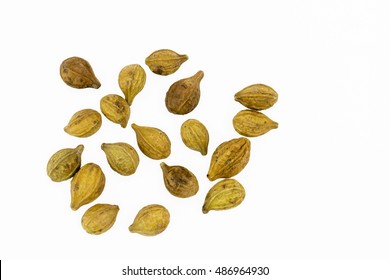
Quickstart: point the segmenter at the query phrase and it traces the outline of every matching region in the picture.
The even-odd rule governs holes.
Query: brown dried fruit
[[[214,185],[208,192],[206,196],[204,204],[201,211],[205,214],[212,210],[225,210],[233,208],[241,204],[245,197],[245,190],[239,182],[234,179],[224,179]]]
[[[267,109],[271,107],[276,103],[278,99],[278,95],[276,91],[270,87],[266,85],[262,84],[255,84],[247,87],[236,93],[234,97],[236,101],[240,103],[246,107],[250,109],[259,110],[263,110]]]
[[[71,210],[77,210],[82,206],[91,202],[98,198],[103,191],[105,186],[105,176],[101,168],[96,164],[92,163],[88,163],[83,166],[80,169],[73,177],[71,183]]]
[[[164,206],[156,204],[152,204],[144,207],[139,211],[135,218],[133,222],[129,227],[129,231],[133,233],[137,233],[146,236],[154,236],[159,234],[163,232],[167,227],[170,221],[170,215],[168,210]]]
[[[118,205],[102,204],[96,204],[87,210],[82,217],[81,223],[83,228],[85,229],[87,233],[91,234],[98,235],[107,231],[114,225],[119,209]]]
[[[167,135],[161,130],[153,127],[143,126],[139,126],[135,124],[130,125],[133,129],[135,131],[138,145],[143,154],[152,159],[162,159],[166,158],[170,155],[171,151],[171,143]]]
[[[166,94],[165,103],[167,108],[169,112],[176,114],[183,115],[193,111],[198,104],[200,99],[200,83],[204,75],[203,71],[198,71],[196,74],[188,78],[182,79],[172,84]]]
[[[72,87],[81,89],[82,88],[93,88],[98,89],[101,85],[99,81],[96,77],[89,62],[82,58],[78,57],[70,57],[62,62],[60,66],[60,75],[62,79],[67,85]]]
[[[263,113],[251,110],[242,110],[234,116],[233,121],[233,125],[235,130],[240,134],[244,136],[253,137],[259,136],[264,134],[273,129],[275,129],[278,127],[278,123],[273,121],[265,115]]]
[[[181,55],[171,50],[167,49],[162,49],[154,52],[145,59],[145,63],[150,69],[154,73],[160,75],[168,75],[172,74],[177,71],[184,62],[188,60],[188,55]]]
[[[136,64],[132,64],[124,67],[119,73],[118,82],[121,89],[124,94],[125,98],[129,105],[131,105],[136,95],[143,89],[146,82],[146,74],[144,70],[140,65]]]
[[[181,129],[181,136],[182,140],[187,147],[193,150],[198,151],[203,155],[207,155],[209,140],[209,135],[206,127],[199,121],[195,119],[189,119],[182,124]]]
[[[88,137],[92,135],[97,132],[100,128],[102,124],[102,119],[100,113],[95,110],[91,109],[84,109],[77,112],[72,116],[67,125],[63,130],[70,135],[77,137]]]
[[[244,137],[233,139],[222,143],[217,147],[212,156],[209,169],[207,176],[210,181],[213,181],[219,178],[228,178],[232,177],[236,175],[243,170],[249,161],[250,155],[250,141]]]
[[[180,198],[185,198],[193,196],[198,192],[199,188],[198,182],[196,176],[190,171],[186,168],[182,166],[169,166],[163,162],[160,165],[162,169],[163,173],[164,184],[169,192],[173,195]]]
[[[126,100],[122,97],[118,95],[114,94],[110,94],[101,98],[100,103],[100,108],[102,112],[109,120],[113,122],[121,125],[124,129],[127,125],[130,115],[130,107]]]
[[[47,174],[53,181],[58,182],[66,180],[70,178],[80,169],[81,161],[81,156],[84,149],[84,145],[79,145],[75,148],[68,148],[62,149],[53,154],[49,160],[47,164]]]
[[[120,142],[115,143],[103,143],[100,148],[105,152],[108,162],[111,168],[118,173],[125,176],[129,175],[134,174],[139,164],[139,158],[138,154],[134,148],[130,145],[126,143]]]

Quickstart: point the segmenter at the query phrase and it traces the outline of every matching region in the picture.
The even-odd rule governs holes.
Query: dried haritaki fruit
[[[146,74],[143,68],[138,64],[132,64],[124,67],[119,73],[118,82],[128,104],[131,105],[136,95],[143,89],[146,82]]]
[[[167,49],[162,49],[154,52],[145,59],[145,63],[150,69],[154,73],[160,75],[168,75],[172,74],[177,71],[184,62],[188,60],[188,55],[181,55],[171,50]]]
[[[207,176],[210,181],[213,181],[219,178],[228,178],[232,177],[236,175],[243,170],[249,161],[250,155],[250,141],[244,137],[240,137],[222,143],[217,147],[212,156],[209,169]]]
[[[82,218],[81,223],[86,232],[90,234],[98,235],[107,231],[114,225],[119,209],[118,205],[102,204],[97,204],[87,209]]]
[[[196,74],[188,78],[182,79],[172,84],[166,94],[165,103],[167,108],[169,112],[176,114],[183,115],[188,113],[195,109],[199,102],[200,98],[200,83],[204,75],[203,71],[198,71]]]
[[[233,125],[235,130],[240,134],[244,136],[250,137],[254,137],[262,135],[266,133],[272,129],[276,129],[278,127],[278,123],[273,121],[265,115],[263,113],[251,110],[242,110],[234,116],[233,121]]]
[[[247,87],[236,93],[234,97],[235,101],[240,103],[246,107],[250,109],[259,110],[263,110],[267,109],[271,107],[276,103],[278,99],[278,95],[276,91],[270,87],[266,85],[262,84],[255,84]]]
[[[84,145],[79,145],[75,148],[68,148],[62,149],[53,154],[49,160],[47,164],[47,174],[53,181],[58,182],[64,181],[70,178],[80,169],[81,163],[81,156],[84,149]]]
[[[224,210],[233,208],[239,205],[244,200],[245,196],[245,190],[239,182],[234,179],[224,179],[213,186],[208,192],[206,196],[204,204],[201,211],[205,214],[212,210]]]
[[[87,204],[93,201],[98,198],[103,191],[105,186],[105,176],[101,168],[96,164],[92,163],[88,163],[83,166],[80,169],[74,176],[71,181],[71,210],[77,210],[82,206]]]
[[[72,87],[81,89],[82,88],[93,88],[98,89],[101,85],[99,81],[96,77],[89,62],[82,58],[78,57],[70,57],[62,62],[60,66],[60,75],[62,79],[67,85]]]
[[[88,137],[92,135],[98,131],[102,125],[102,121],[101,114],[95,110],[91,109],[84,109],[75,113],[71,118],[68,123],[64,128],[64,131],[70,135],[78,137]]]
[[[101,98],[100,103],[100,108],[104,116],[108,119],[113,122],[121,125],[124,129],[127,125],[130,115],[130,107],[126,100],[122,97],[118,95],[114,94],[109,94]]]
[[[157,128],[153,127],[143,126],[139,126],[133,123],[131,126],[135,132],[138,145],[143,154],[152,159],[162,159],[166,158],[170,155],[171,151],[171,143],[167,135],[161,130]]]
[[[133,222],[129,227],[129,231],[133,233],[137,233],[146,236],[154,236],[159,234],[163,232],[167,227],[170,221],[170,215],[168,211],[164,206],[156,204],[152,204],[144,207],[139,211],[135,218]]]
[[[111,168],[118,173],[125,176],[129,175],[134,174],[139,164],[139,157],[137,151],[130,145],[126,143],[120,142],[115,143],[103,143],[100,148],[105,152],[107,160]]]
[[[190,171],[186,168],[182,166],[169,166],[163,162],[160,165],[162,169],[163,175],[164,183],[168,191],[173,195],[180,198],[185,198],[193,196],[198,192],[199,188],[198,182],[196,176]]]
[[[203,155],[207,155],[209,140],[209,135],[207,130],[205,126],[199,121],[195,119],[189,119],[182,124],[181,129],[181,136],[182,140],[187,147],[191,149],[199,152]]]

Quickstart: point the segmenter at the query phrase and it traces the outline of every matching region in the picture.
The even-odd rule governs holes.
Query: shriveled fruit
[[[97,164],[93,163],[88,163],[83,166],[80,169],[74,176],[71,181],[71,210],[77,210],[82,206],[87,204],[93,201],[99,197],[103,191],[105,186],[105,176],[101,168]]]
[[[100,129],[102,122],[101,114],[95,110],[91,109],[84,109],[75,113],[71,118],[68,123],[64,128],[64,131],[70,135],[77,137],[88,137],[96,133]]]
[[[130,115],[130,107],[126,100],[122,97],[118,95],[114,94],[109,94],[101,98],[100,103],[100,108],[102,112],[109,120],[113,122],[121,125],[124,129],[127,125]]]
[[[129,105],[131,105],[136,95],[143,89],[146,82],[146,74],[143,68],[138,64],[132,64],[124,67],[119,73],[118,82],[121,89],[124,94],[125,98]]]
[[[225,179],[215,184],[207,193],[202,209],[202,212],[205,214],[212,210],[224,210],[233,208],[241,204],[245,197],[245,190],[241,184],[237,180],[233,179]]]
[[[129,175],[134,174],[139,164],[139,158],[138,154],[134,148],[129,144],[122,142],[115,143],[103,143],[100,148],[105,152],[107,160],[111,168],[118,173],[125,176]]]
[[[145,59],[145,63],[150,69],[154,73],[160,75],[168,75],[172,74],[177,71],[184,62],[188,60],[188,55],[181,55],[171,50],[167,49],[162,49],[156,51],[151,54]]]
[[[129,231],[133,233],[137,233],[146,236],[154,236],[159,234],[163,232],[167,227],[170,221],[170,215],[168,210],[164,206],[157,204],[152,204],[142,208],[138,213],[135,218],[133,222],[129,227]]]
[[[193,150],[198,151],[203,155],[207,155],[209,140],[209,135],[206,127],[199,121],[195,119],[189,119],[182,124],[181,129],[181,137],[184,144],[189,148]]]
[[[53,154],[49,160],[47,164],[47,174],[53,181],[58,182],[64,181],[70,178],[80,169],[81,163],[81,156],[84,149],[84,145],[79,145],[75,148],[68,148],[62,149]]]
[[[93,88],[98,89],[101,85],[98,79],[97,79],[89,62],[82,58],[78,57],[70,57],[62,62],[60,66],[60,75],[62,79],[68,86],[79,89],[84,88]]]
[[[262,84],[255,84],[247,87],[236,93],[234,97],[235,101],[240,103],[249,109],[259,110],[263,110],[267,109],[271,107],[276,103],[278,99],[278,95],[276,91],[272,88],[266,85]]]
[[[114,225],[119,209],[118,205],[104,204],[96,204],[88,209],[84,214],[81,221],[82,226],[87,233],[97,235],[101,234],[107,231]]]
[[[275,129],[278,127],[278,123],[272,120],[263,113],[251,110],[242,110],[235,115],[233,119],[233,126],[236,131],[240,134],[244,136],[250,137],[254,137],[262,135],[268,132],[273,129]]]
[[[219,178],[228,178],[232,177],[236,175],[242,171],[249,161],[250,155],[250,141],[244,137],[240,137],[222,143],[217,147],[212,156],[209,169],[207,176],[210,181],[213,181]]]
[[[168,191],[173,195],[180,198],[185,198],[193,196],[198,192],[199,188],[198,182],[196,176],[190,171],[186,168],[182,166],[169,166],[163,162],[160,165],[162,169],[163,175],[164,183]]]

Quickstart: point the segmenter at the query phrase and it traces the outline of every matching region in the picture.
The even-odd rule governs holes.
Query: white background
[[[1,99],[1,164],[0,211],[1,215],[0,254],[1,259],[101,259],[209,261],[240,260],[390,260],[390,250],[389,107],[390,23],[388,1],[361,0],[357,1],[128,1],[59,1],[2,1],[0,5],[1,47],[0,55]],[[164,187],[159,163],[144,156],[137,147],[134,133],[130,126],[124,129],[104,118],[99,132],[85,140],[69,136],[63,130],[72,114],[83,108],[99,109],[99,98],[112,93],[121,94],[116,79],[122,67],[134,63],[142,64],[147,73],[147,84],[132,104],[130,123],[158,127],[168,134],[172,143],[172,153],[165,163],[184,165],[197,175],[200,185],[198,195],[182,200],[169,194]],[[279,102],[263,113],[279,123],[279,128],[257,138],[251,138],[252,150],[250,162],[236,178],[246,187],[247,197],[239,207],[228,211],[202,214],[201,209],[205,195],[214,182],[209,182],[206,177],[211,154],[220,143],[239,136],[230,124],[233,116],[244,107],[233,99],[235,92],[253,83],[269,84],[279,93]],[[70,209],[69,181],[54,184],[46,175],[46,162],[56,150],[84,144],[83,163],[94,162],[101,166],[107,177],[106,189],[95,202],[76,211]],[[197,108],[187,116],[177,116],[168,112],[164,104],[165,92],[174,81],[194,74],[203,69],[205,76],[201,83],[201,99]],[[128,228],[139,209],[150,203],[164,204],[171,213],[171,223],[165,232],[155,237],[146,237],[129,233]],[[64,84],[59,75],[59,63],[71,56],[80,56],[89,61],[102,85],[100,89],[73,89]],[[141,162],[136,174],[125,178],[111,170],[100,147],[102,142],[126,141],[139,151]],[[99,236],[88,235],[81,227],[80,220],[85,210],[95,203],[111,203],[120,205],[117,221],[111,230]],[[190,57],[175,74],[165,77],[154,75],[143,61],[152,51],[166,47]],[[197,118],[206,125],[210,134],[209,154],[205,157],[185,147],[180,138],[180,124],[189,118]]]

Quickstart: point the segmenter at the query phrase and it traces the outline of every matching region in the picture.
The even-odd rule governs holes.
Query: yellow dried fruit
[[[184,62],[188,60],[188,55],[181,55],[171,50],[167,49],[162,49],[154,52],[145,59],[145,63],[150,69],[154,73],[160,75],[168,75],[172,74],[177,71]]]
[[[81,156],[84,149],[84,145],[79,145],[75,148],[68,148],[62,149],[53,154],[49,160],[47,164],[47,173],[51,180],[57,182],[64,181],[70,178],[80,169],[81,163]]]
[[[100,108],[102,112],[105,116],[108,119],[113,122],[121,125],[124,129],[127,125],[130,115],[130,107],[126,100],[122,97],[118,95],[114,94],[109,94],[101,98],[100,103]]]
[[[234,97],[235,101],[240,103],[246,107],[250,109],[259,110],[263,110],[267,109],[271,107],[276,103],[278,99],[278,95],[276,91],[270,87],[266,85],[262,84],[255,84],[247,87],[236,93]]]
[[[93,88],[98,89],[101,85],[99,81],[96,77],[89,62],[82,58],[78,57],[70,57],[62,62],[60,66],[60,75],[62,79],[67,85],[72,87],[81,89],[82,88]]]
[[[90,234],[98,235],[103,233],[107,231],[114,225],[119,209],[118,205],[102,204],[96,204],[87,210],[82,217],[81,223],[86,232]]]
[[[241,204],[245,197],[245,190],[239,182],[234,179],[224,179],[213,186],[208,192],[206,196],[204,204],[201,211],[205,214],[212,210],[224,210],[233,208]]]
[[[152,204],[142,208],[138,213],[135,218],[133,222],[129,227],[129,231],[133,233],[137,233],[146,236],[154,236],[163,232],[167,227],[170,221],[170,215],[168,210],[164,206],[156,204]]]
[[[82,206],[87,204],[93,201],[98,198],[103,191],[105,186],[105,176],[101,168],[96,164],[92,163],[88,163],[83,166],[80,169],[74,176],[71,181],[71,210],[77,210]]]
[[[233,121],[233,125],[235,130],[240,134],[244,136],[253,137],[259,136],[264,134],[273,129],[275,129],[278,127],[278,123],[273,121],[265,115],[263,113],[251,110],[242,110],[234,116]]]
[[[244,137],[240,137],[222,143],[217,147],[212,156],[209,169],[207,176],[210,181],[213,181],[219,178],[228,178],[232,177],[236,175],[243,170],[249,161],[250,155],[250,141]]]
[[[92,135],[97,132],[100,128],[102,124],[102,119],[100,113],[95,110],[91,109],[84,109],[75,113],[71,118],[68,123],[64,128],[64,131],[70,135],[77,137],[88,137]]]
[[[143,126],[139,126],[133,123],[131,126],[135,132],[138,145],[143,154],[152,159],[162,159],[166,158],[170,155],[171,151],[171,143],[167,135],[161,130],[157,128],[153,127]]]
[[[169,166],[163,162],[160,165],[162,169],[163,173],[164,184],[169,192],[173,195],[180,198],[187,198],[193,196],[198,192],[199,188],[198,182],[196,176],[190,171],[186,168],[182,166]]]
[[[169,112],[176,114],[183,115],[193,111],[198,104],[200,99],[200,83],[204,75],[203,71],[198,71],[196,74],[188,78],[182,79],[172,84],[166,94],[165,103],[167,108]]]
[[[182,124],[181,129],[181,136],[182,140],[187,147],[193,150],[198,151],[203,155],[207,155],[209,140],[209,135],[207,130],[205,126],[199,121],[195,119],[189,119]]]
[[[146,74],[144,70],[140,65],[136,64],[132,64],[124,67],[119,73],[118,82],[128,104],[131,105],[136,95],[143,89],[146,82]]]
[[[108,162],[111,168],[118,173],[125,176],[129,175],[134,174],[139,164],[139,157],[137,151],[130,145],[126,143],[120,142],[115,143],[103,143],[100,148],[105,152]]]

